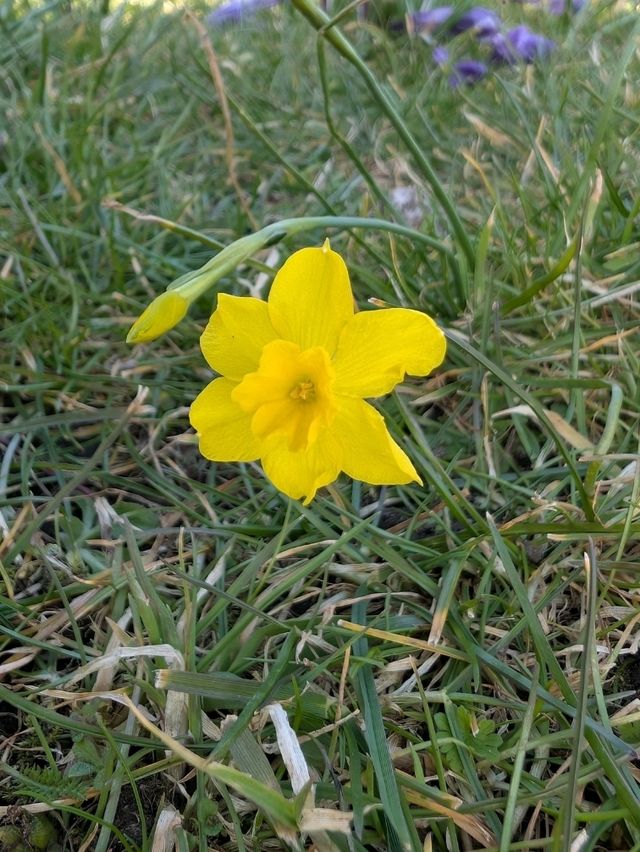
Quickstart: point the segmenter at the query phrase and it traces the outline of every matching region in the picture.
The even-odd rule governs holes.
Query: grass
[[[6,123],[0,134],[0,447],[0,848],[63,850],[419,850],[640,849],[638,579],[640,524],[639,405],[637,12],[625,4],[592,3],[579,15],[551,19],[543,8],[504,3],[500,11],[510,25],[526,21],[559,42],[548,63],[500,69],[473,88],[450,89],[423,39],[399,34],[345,6],[335,28],[303,0],[203,37],[200,14],[138,5],[0,1],[0,96]],[[306,508],[278,494],[255,465],[215,465],[198,456],[187,407],[210,377],[197,345],[215,294],[201,296],[179,327],[153,343],[131,348],[124,342],[128,327],[157,293],[240,237],[282,219],[319,216],[383,219],[419,231],[429,242],[384,229],[348,227],[302,231],[263,250],[215,284],[218,291],[264,294],[274,271],[294,249],[330,238],[349,264],[358,301],[372,297],[429,311],[448,332],[448,361],[432,378],[408,381],[381,405],[391,429],[419,469],[425,487],[376,488],[343,479]],[[463,35],[451,46],[456,59],[474,48]]]

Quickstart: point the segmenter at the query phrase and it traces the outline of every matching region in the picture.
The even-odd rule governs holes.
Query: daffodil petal
[[[252,429],[260,438],[264,438],[273,433],[286,434],[289,430],[290,421],[299,419],[298,412],[299,407],[291,400],[287,399],[264,402],[252,417]]]
[[[281,439],[276,441],[272,439],[269,443],[270,447],[261,460],[262,466],[266,475],[277,488],[288,496],[297,499],[304,498],[305,506],[312,500],[318,489],[334,481],[340,473],[341,453],[338,445],[329,433],[325,431],[317,441],[305,450],[291,451],[286,441]]]
[[[416,375],[427,375],[443,361],[446,349],[446,342],[443,332],[427,314],[405,308],[391,308],[357,313],[343,328],[334,362],[336,376],[334,389],[337,393],[357,397],[378,397],[390,392],[397,383],[403,380],[405,374]]]
[[[271,323],[266,302],[252,297],[239,297],[226,294],[219,294],[217,307],[200,339],[201,349],[208,363],[215,371],[228,378],[239,380],[247,373],[257,370],[263,347],[278,336]]]
[[[212,461],[253,461],[260,457],[260,443],[251,430],[251,415],[247,414],[231,399],[231,393],[237,384],[225,378],[219,378],[210,383],[197,397],[191,405],[189,416],[191,424],[198,434],[200,453]]]
[[[321,248],[305,248],[293,254],[285,263],[275,277],[268,299],[269,316],[280,337],[298,344],[302,350],[318,346],[323,347],[331,356],[335,352],[342,329],[353,316],[353,298],[347,268],[341,256],[326,246]]]
[[[378,485],[393,484],[406,484],[413,481],[421,483],[421,480],[409,458],[393,439],[388,431],[383,418],[377,410],[363,400],[346,397],[337,398],[338,410],[329,430],[341,450],[342,460],[341,468],[351,478]]]

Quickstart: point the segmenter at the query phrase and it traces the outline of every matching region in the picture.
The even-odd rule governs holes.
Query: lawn
[[[303,849],[343,852],[445,850],[640,850],[640,349],[639,14],[632,3],[597,1],[553,15],[548,3],[494,3],[503,35],[524,24],[548,39],[535,56],[497,63],[481,26],[454,33],[465,4],[439,25],[421,23],[401,1],[321,5],[299,0],[223,22],[204,4],[0,0],[0,849],[186,852]],[[266,298],[275,273],[298,249],[322,246],[326,238],[347,264],[358,309],[408,308],[431,315],[448,337],[445,362],[428,375],[409,376],[375,404],[422,482],[375,486],[342,475],[306,503],[280,492],[256,462],[213,462],[201,455],[188,408],[213,377],[198,343],[220,294]],[[153,339],[126,339],[143,310],[176,281],[200,283],[183,319]]]

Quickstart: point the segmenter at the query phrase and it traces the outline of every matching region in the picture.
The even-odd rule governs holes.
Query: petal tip
[[[153,300],[134,323],[127,334],[126,343],[137,344],[151,341],[170,330],[182,320],[186,314],[189,304],[181,295],[170,291],[165,291]]]

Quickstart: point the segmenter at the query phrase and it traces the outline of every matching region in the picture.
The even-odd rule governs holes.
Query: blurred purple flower
[[[440,46],[436,46],[432,52],[432,57],[434,62],[441,67],[447,64],[449,57],[449,51],[444,47]]]
[[[495,63],[502,63],[513,64],[517,59],[515,51],[511,43],[503,33],[497,33],[484,40],[492,49],[491,61]]]
[[[527,62],[532,62],[539,59],[547,58],[555,47],[555,42],[543,36],[532,31],[525,25],[521,25],[508,31],[507,38],[515,55],[515,59],[521,59]]]
[[[486,38],[499,32],[501,27],[501,20],[497,13],[489,9],[482,7],[474,7],[457,19],[451,28],[453,33],[460,33],[470,29],[475,31],[480,38]]]
[[[450,18],[454,11],[454,7],[450,6],[441,6],[426,10],[416,12],[410,15],[409,18],[414,31],[419,32],[433,32],[441,27]]]
[[[587,0],[550,0],[549,5],[549,10],[551,14],[558,15],[564,14],[569,5],[573,12],[579,12],[586,4]]]
[[[476,60],[463,60],[453,65],[453,71],[449,79],[450,85],[455,88],[463,84],[473,84],[477,82],[485,76],[488,70],[485,64]]]
[[[227,23],[236,23],[253,14],[263,9],[267,9],[279,4],[280,0],[231,0],[214,9],[207,17],[207,23],[214,26]]]

